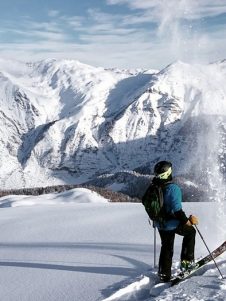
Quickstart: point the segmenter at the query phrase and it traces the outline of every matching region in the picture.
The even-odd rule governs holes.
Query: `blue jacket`
[[[177,184],[171,183],[170,183],[163,188],[164,207],[167,214],[172,214],[172,215],[176,212],[180,210],[182,210],[182,193],[180,188]],[[163,225],[158,223],[154,224],[158,229],[167,231],[176,229],[179,225],[181,221],[177,219],[172,217],[172,219],[167,220]]]

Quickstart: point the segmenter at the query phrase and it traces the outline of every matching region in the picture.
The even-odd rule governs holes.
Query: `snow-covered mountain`
[[[72,60],[47,60],[35,63],[23,63],[1,60],[0,65],[0,128],[1,150],[0,167],[1,188],[69,183],[81,183],[99,176],[124,170],[132,170],[142,173],[150,173],[154,163],[160,159],[168,159],[174,163],[175,174],[185,177],[197,184],[207,186],[213,191],[217,186],[220,197],[224,192],[223,186],[225,169],[226,127],[226,61],[205,65],[193,65],[177,62],[159,72],[155,71],[106,69],[93,67]]]

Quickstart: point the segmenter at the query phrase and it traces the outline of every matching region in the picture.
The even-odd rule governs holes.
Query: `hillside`
[[[182,177],[202,190],[208,190],[208,198],[220,198],[225,194],[224,185],[225,177],[226,89],[225,85],[226,75],[226,61],[205,65],[193,65],[177,62],[160,71],[106,69],[89,66],[76,61],[66,60],[46,60],[27,64],[11,61],[0,61],[0,90],[1,94],[0,127],[0,150],[2,155],[0,159],[1,185],[3,189],[64,184],[75,184],[95,181],[101,176],[127,171],[134,171],[140,174],[150,174],[154,163],[160,159],[167,159],[173,161],[175,175]],[[119,188],[117,181],[107,185]],[[215,192],[217,186],[218,196]]]

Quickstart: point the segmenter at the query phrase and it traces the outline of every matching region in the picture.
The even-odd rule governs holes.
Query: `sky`
[[[0,57],[28,61],[35,61],[48,58],[65,59],[74,59],[93,66],[127,68],[161,69],[177,60],[192,63],[196,62],[205,63],[226,59],[226,0],[95,0],[8,0],[0,2]]]

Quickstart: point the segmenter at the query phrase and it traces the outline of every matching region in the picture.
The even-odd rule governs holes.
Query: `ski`
[[[171,285],[172,286],[190,277],[198,270],[206,264],[210,262],[214,259],[216,258],[226,251],[226,241],[208,255],[201,259],[196,262],[196,267],[188,273],[180,273],[176,276],[170,281]]]
[[[179,273],[175,276],[173,278],[171,281],[166,283],[160,282],[155,285],[151,288],[150,293],[151,296],[155,296],[159,295],[162,291],[172,286],[176,285],[192,276],[194,274],[205,265],[213,260],[214,257],[214,259],[216,258],[226,251],[226,241],[223,243],[217,248],[208,255],[204,257],[196,262],[196,267],[188,273]]]

